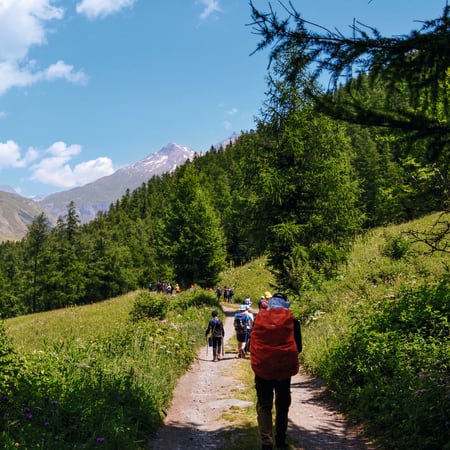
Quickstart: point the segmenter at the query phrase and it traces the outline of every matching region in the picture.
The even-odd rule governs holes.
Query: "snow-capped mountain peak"
[[[101,178],[89,184],[66,191],[49,195],[39,203],[56,217],[66,214],[68,204],[73,201],[82,221],[86,222],[94,218],[99,211],[107,211],[110,205],[114,203],[126,193],[127,189],[131,191],[145,183],[154,176],[173,172],[176,168],[195,156],[196,152],[188,147],[184,147],[174,143],[169,143],[157,152],[150,154],[139,162],[121,168],[112,174]]]

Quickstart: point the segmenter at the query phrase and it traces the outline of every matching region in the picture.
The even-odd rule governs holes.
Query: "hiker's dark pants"
[[[288,413],[291,402],[291,392],[290,390],[291,378],[282,381],[270,380],[265,380],[255,375],[255,384],[257,396],[257,416],[262,445],[273,445],[272,432],[272,412],[274,396],[275,391],[275,408],[276,412],[275,427],[275,440],[277,444],[281,444],[285,442],[288,422]]]
[[[213,335],[213,357],[220,357],[221,353],[222,341],[222,337],[214,337]]]

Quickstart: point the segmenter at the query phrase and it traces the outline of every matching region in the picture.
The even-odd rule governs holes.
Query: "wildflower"
[[[97,443],[102,443],[106,440],[102,437],[98,437],[96,440]]]
[[[31,408],[27,406],[23,408],[24,413],[29,413],[31,412]]]
[[[4,415],[5,419],[6,418],[10,417],[10,413],[9,412],[5,412]]]
[[[56,406],[58,402],[56,400],[52,400],[51,403],[51,405],[55,406],[55,404]]]
[[[26,417],[28,420],[32,420],[33,416],[31,413],[27,413],[26,416]]]
[[[9,400],[9,396],[7,395],[3,395],[2,399],[4,402],[8,402]]]

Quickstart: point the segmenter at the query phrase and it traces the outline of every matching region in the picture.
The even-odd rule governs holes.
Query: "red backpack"
[[[298,352],[297,345],[294,336],[294,318],[290,310],[283,308],[271,308],[267,310],[262,309],[257,315],[252,331],[250,345],[251,365],[254,372],[258,377],[267,380],[284,380],[298,373],[299,369]]]

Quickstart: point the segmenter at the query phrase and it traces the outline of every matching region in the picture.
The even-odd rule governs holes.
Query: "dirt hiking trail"
[[[174,392],[172,404],[168,411],[163,425],[154,437],[149,441],[148,450],[192,450],[211,449],[224,450],[232,447],[233,442],[241,435],[251,436],[244,441],[253,443],[246,446],[238,444],[240,450],[260,450],[256,420],[251,426],[240,427],[223,417],[224,413],[233,414],[239,410],[254,406],[252,402],[243,401],[232,397],[240,390],[249,389],[233,376],[242,364],[250,364],[250,359],[238,359],[234,338],[233,317],[237,309],[227,305],[224,309],[226,317],[224,321],[225,331],[225,350],[221,360],[217,362],[212,362],[212,350],[204,347],[199,350],[197,358],[184,376],[180,379]],[[289,413],[288,438],[291,450],[374,450],[355,429],[347,424],[345,418],[333,409],[325,397],[325,388],[322,383],[306,374],[300,368],[300,373],[293,377],[291,385],[292,403]]]

